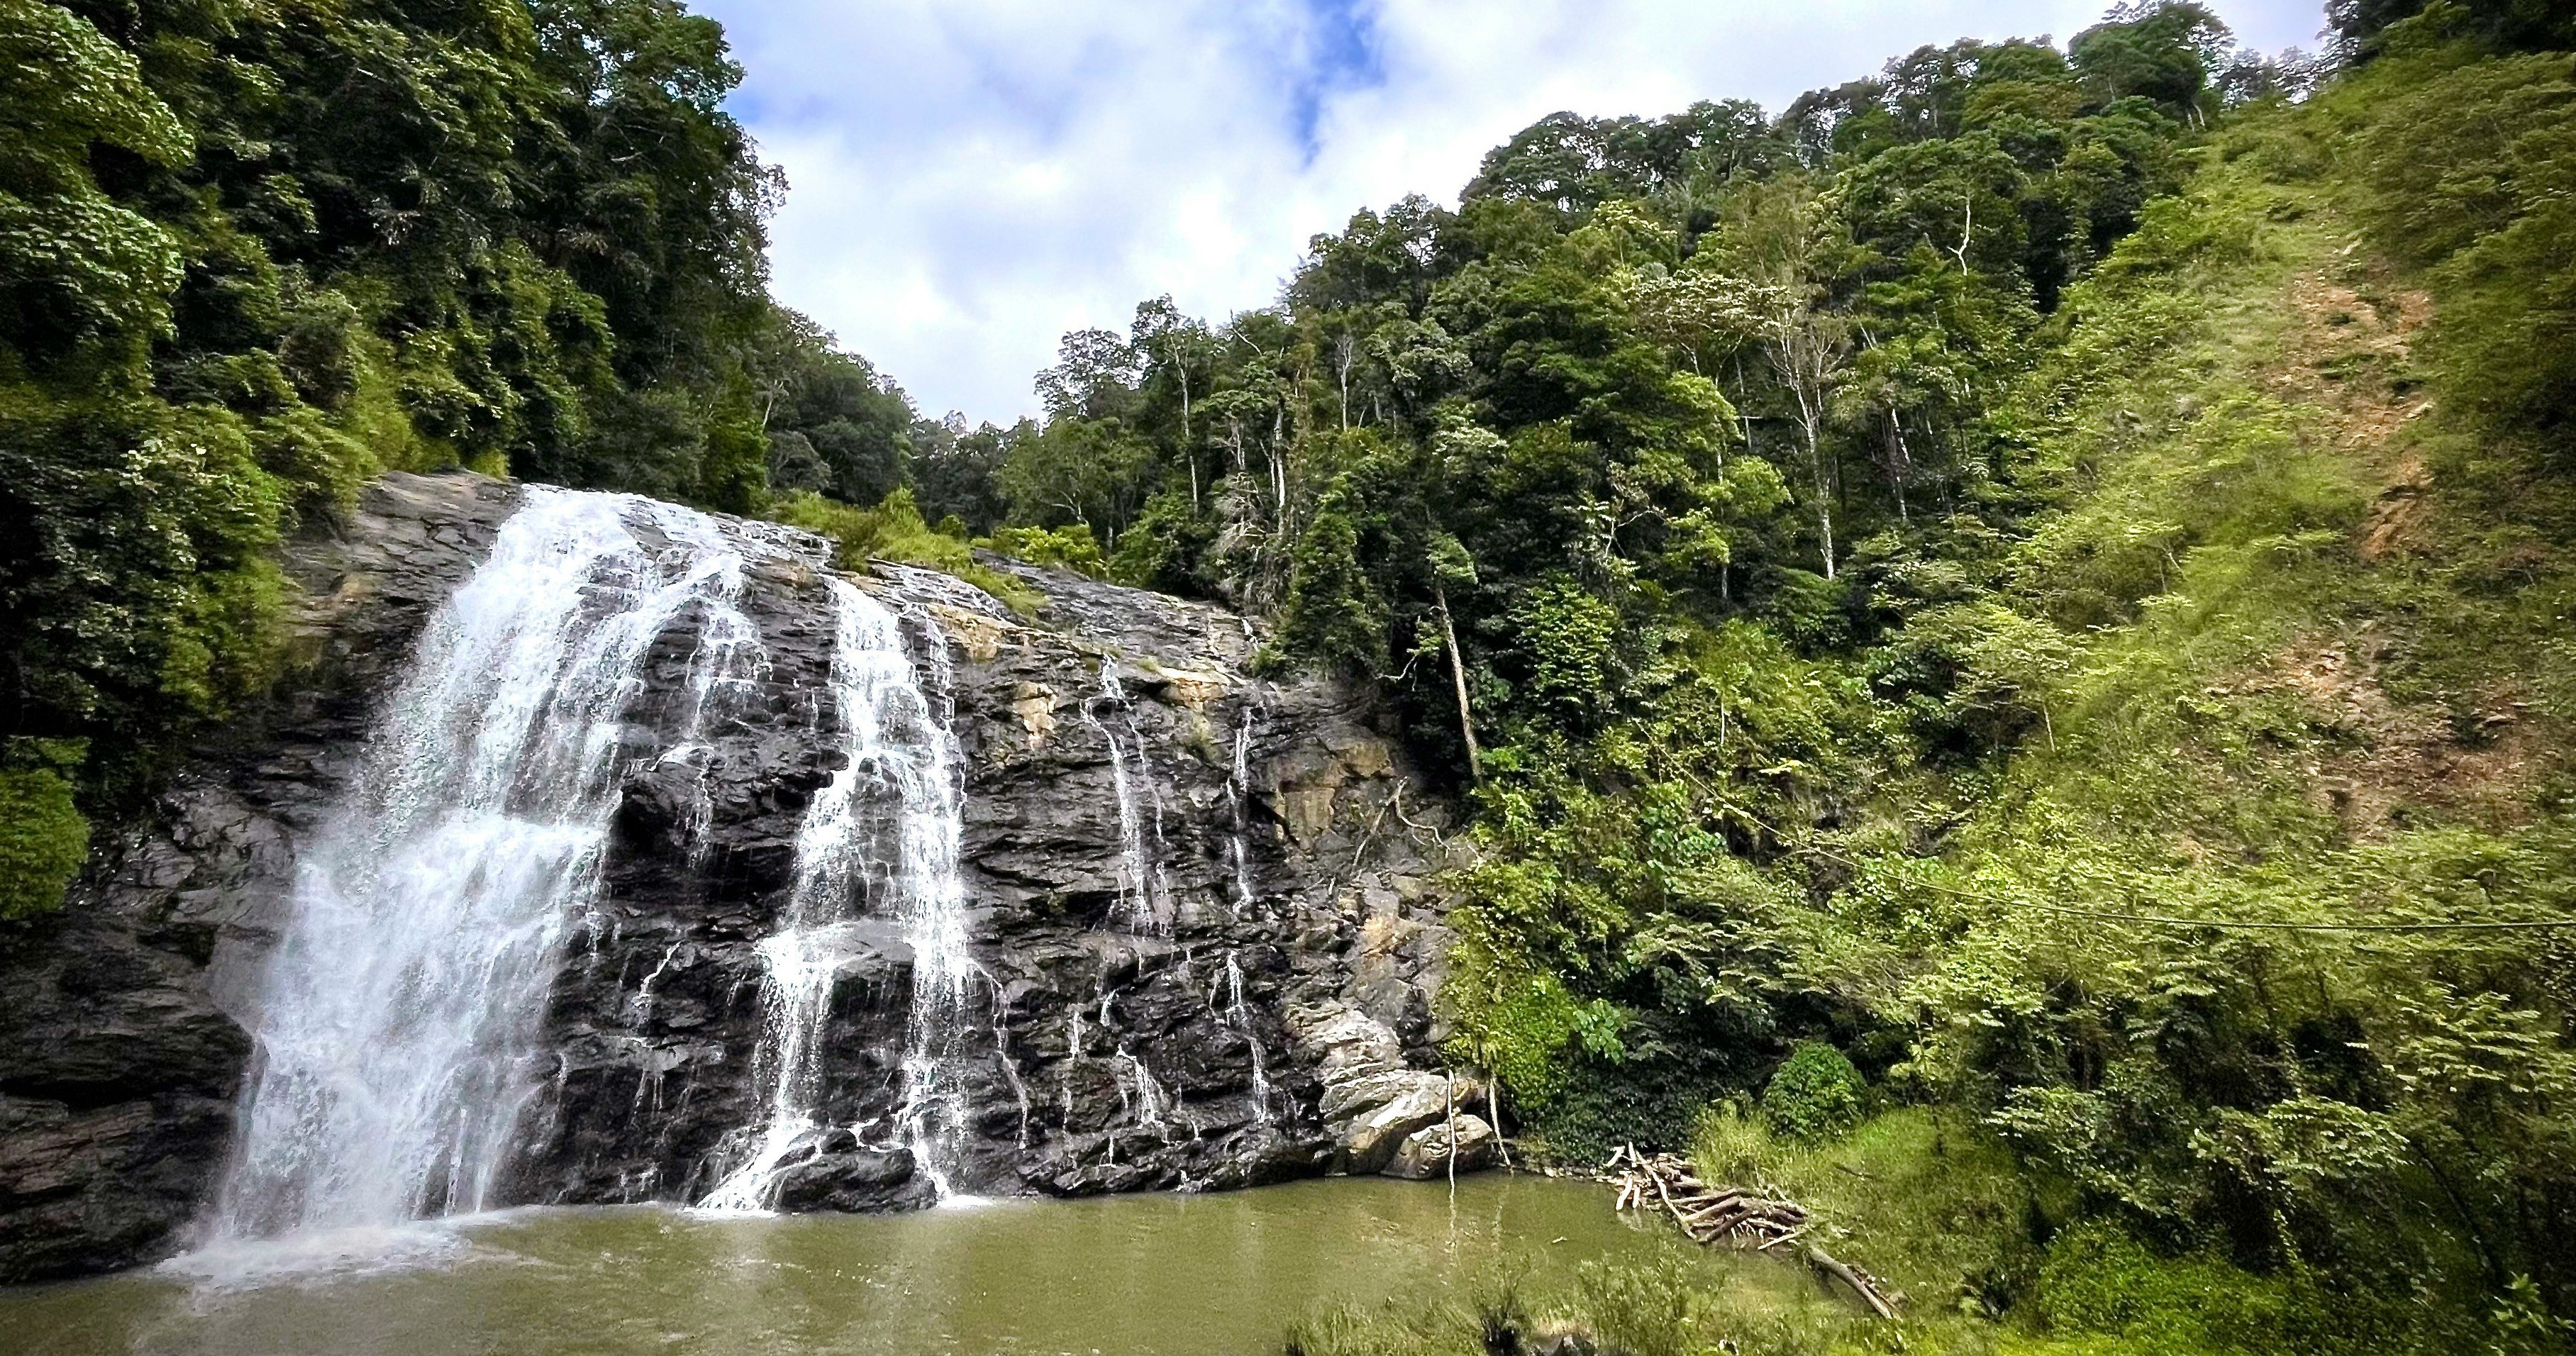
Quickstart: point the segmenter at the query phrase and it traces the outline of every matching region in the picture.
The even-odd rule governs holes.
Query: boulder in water
[[[1356,1174],[1378,1172],[1385,1168],[1408,1137],[1448,1119],[1457,1107],[1470,1103],[1482,1094],[1474,1082],[1421,1071],[1403,1071],[1379,1075],[1371,1080],[1374,1105],[1364,1109],[1344,1108],[1352,1118],[1342,1136],[1345,1170]],[[1373,1096],[1378,1089],[1387,1093],[1382,1098]]]
[[[873,1150],[853,1148],[835,1152],[815,1152],[780,1170],[775,1178],[777,1209],[790,1212],[830,1211],[867,1212],[924,1208],[937,1202],[937,1186],[917,1170],[913,1155],[906,1149]]]
[[[1382,1173],[1387,1176],[1411,1180],[1428,1180],[1448,1175],[1452,1170],[1464,1173],[1490,1167],[1496,1146],[1496,1133],[1481,1117],[1462,1113],[1444,1123],[1435,1123],[1406,1136]]]

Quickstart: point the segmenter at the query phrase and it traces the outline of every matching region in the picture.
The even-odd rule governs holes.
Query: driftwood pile
[[[1624,1144],[1606,1161],[1600,1176],[1618,1190],[1616,1210],[1649,1209],[1670,1214],[1690,1239],[1705,1246],[1724,1241],[1735,1247],[1784,1254],[1792,1252],[1808,1265],[1850,1289],[1877,1317],[1894,1318],[1903,1295],[1888,1291],[1869,1273],[1838,1260],[1804,1238],[1811,1222],[1807,1210],[1791,1201],[1772,1199],[1740,1186],[1711,1187],[1699,1181],[1687,1160],[1675,1155],[1646,1155]]]

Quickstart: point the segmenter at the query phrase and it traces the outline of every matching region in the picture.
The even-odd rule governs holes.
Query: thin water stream
[[[1289,1324],[1332,1304],[1464,1300],[1502,1274],[1518,1273],[1531,1293],[1561,1289],[1584,1260],[1679,1257],[1714,1283],[1775,1288],[1799,1284],[1790,1267],[1685,1249],[1667,1230],[1625,1224],[1599,1185],[1488,1174],[1443,1186],[1364,1179],[1315,1181],[1227,1194],[1122,1197],[1073,1202],[1018,1200],[892,1216],[720,1216],[641,1207],[530,1211],[410,1226],[424,1242],[408,1265],[388,1265],[381,1239],[344,1263],[265,1276],[261,1243],[189,1259],[195,1273],[162,1270],[58,1286],[0,1291],[0,1329],[23,1356],[346,1356],[369,1355],[676,1356],[913,1356],[1048,1353],[1161,1356],[1275,1353]]]

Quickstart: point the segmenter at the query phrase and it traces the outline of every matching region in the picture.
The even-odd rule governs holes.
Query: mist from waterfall
[[[496,1205],[520,1117],[552,1060],[541,1039],[544,1013],[565,937],[592,899],[626,760],[626,724],[653,643],[694,607],[703,613],[677,735],[686,748],[758,664],[758,635],[740,611],[744,556],[760,542],[688,510],[625,496],[530,487],[477,572],[430,619],[388,712],[368,739],[359,776],[302,853],[287,921],[257,1002],[254,1071],[212,1227],[218,1241],[475,1212]],[[654,526],[659,543],[638,538],[638,521]]]

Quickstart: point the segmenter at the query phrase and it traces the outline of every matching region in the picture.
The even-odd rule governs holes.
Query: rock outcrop
[[[964,868],[980,1000],[950,1046],[966,1128],[947,1189],[988,1194],[1235,1186],[1331,1171],[1372,1172],[1431,1161],[1426,1129],[1475,1156],[1465,1110],[1482,1092],[1439,1071],[1432,1001],[1449,939],[1429,883],[1449,854],[1447,807],[1424,793],[1363,693],[1325,680],[1253,677],[1258,629],[1224,610],[993,559],[1050,599],[1028,618],[945,575],[885,564],[860,581],[898,615],[965,755]],[[114,1269],[173,1250],[219,1178],[255,1029],[262,963],[280,928],[299,845],[354,773],[363,736],[422,623],[488,549],[517,492],[503,481],[393,475],[291,546],[293,676],[202,750],[145,823],[102,849],[63,913],[0,939],[0,1282]],[[763,1118],[761,941],[778,925],[803,806],[837,768],[811,717],[834,639],[821,542],[781,531],[745,597],[765,654],[757,698],[690,750],[656,746],[699,639],[685,614],[654,646],[622,754],[622,796],[599,892],[563,954],[545,1024],[557,1065],[548,1092],[523,1113],[510,1196],[529,1203],[697,1199]],[[825,1047],[825,1132],[793,1153],[775,1179],[784,1209],[902,1209],[938,1190],[896,1135],[912,960],[898,928],[862,917],[834,986]]]

